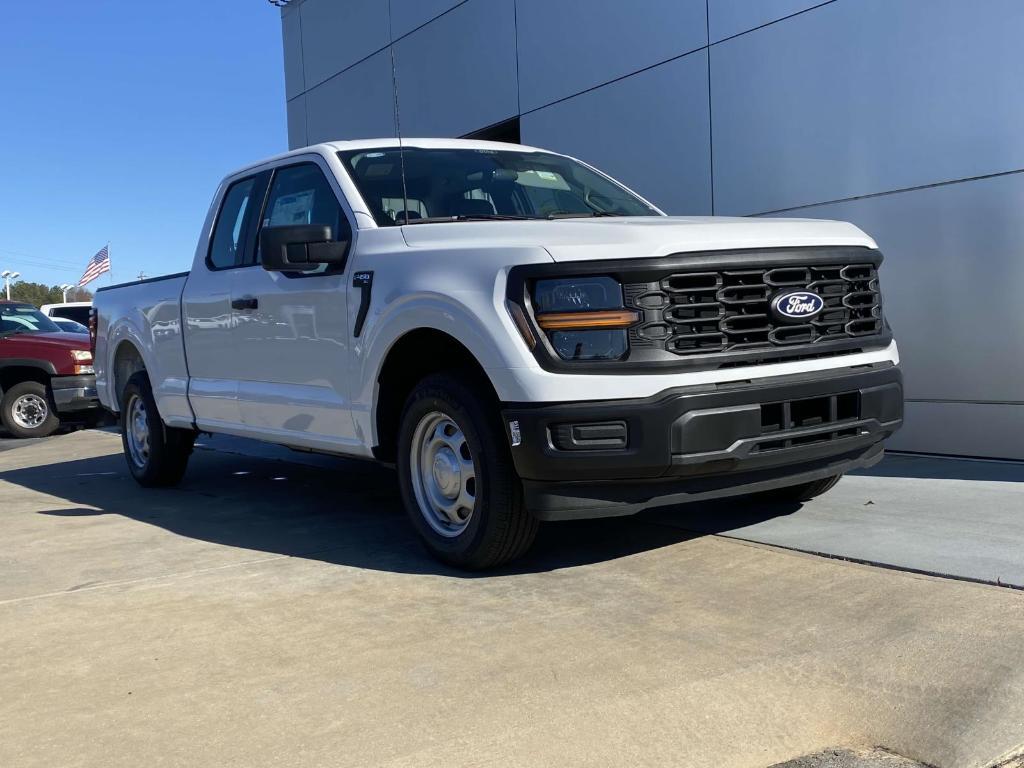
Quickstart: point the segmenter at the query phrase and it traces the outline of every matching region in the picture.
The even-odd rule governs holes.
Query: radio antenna
[[[395,58],[394,41],[392,29],[391,0],[388,0],[387,5],[388,12],[389,46],[393,84],[393,95],[395,126],[399,144],[400,166],[403,206],[402,214],[405,219],[404,223],[408,223],[408,201],[406,185],[406,174],[404,160],[404,148],[400,123],[399,88]]]

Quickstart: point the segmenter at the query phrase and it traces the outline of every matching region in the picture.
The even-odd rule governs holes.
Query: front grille
[[[724,269],[717,271],[679,272],[668,274],[657,281],[624,285],[626,305],[643,312],[643,321],[629,330],[632,347],[662,349],[680,357],[729,352],[808,348],[807,353],[814,355],[813,346],[832,341],[853,340],[880,334],[883,328],[877,270],[873,264],[853,264]],[[812,291],[824,299],[824,309],[809,322],[783,322],[771,315],[770,302],[778,294],[796,290]]]

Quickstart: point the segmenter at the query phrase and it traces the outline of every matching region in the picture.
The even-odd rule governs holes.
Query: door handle
[[[247,295],[236,299],[231,299],[231,306],[233,310],[254,310],[258,309],[258,300],[256,297]]]

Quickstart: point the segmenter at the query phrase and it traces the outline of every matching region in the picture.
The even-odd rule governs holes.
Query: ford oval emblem
[[[796,322],[807,321],[818,315],[824,308],[824,299],[814,292],[806,291],[790,291],[778,295],[771,301],[771,309],[774,316],[779,319],[786,322]]]

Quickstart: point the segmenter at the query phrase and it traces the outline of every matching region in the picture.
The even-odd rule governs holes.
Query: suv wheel
[[[195,432],[165,426],[159,415],[148,377],[143,371],[130,376],[123,393],[121,408],[121,434],[124,453],[130,472],[139,484],[145,486],[169,486],[177,484],[184,474],[195,438]]]
[[[462,383],[467,378],[438,373],[422,380],[409,396],[402,416],[398,452],[398,473],[404,504],[414,526],[431,553],[446,563],[471,570],[497,566],[522,555],[534,541],[539,523],[523,506],[521,483],[515,472],[506,439],[496,415],[495,406]]]
[[[25,381],[14,385],[5,391],[0,404],[0,420],[7,431],[18,438],[31,438],[44,437],[53,433],[58,427],[60,423],[53,407],[48,387],[44,384],[34,381]]]

